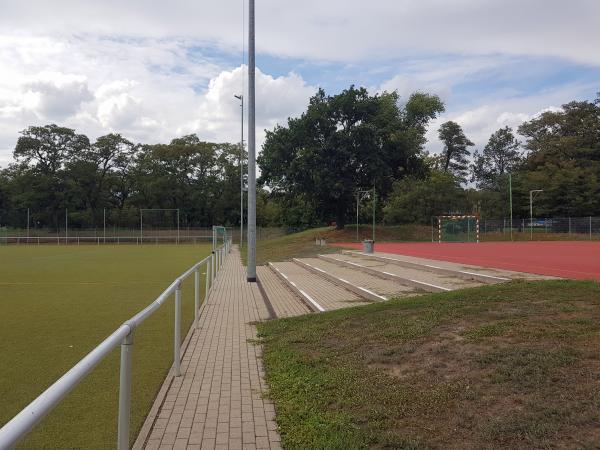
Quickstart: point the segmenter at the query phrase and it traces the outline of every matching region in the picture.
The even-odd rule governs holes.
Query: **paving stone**
[[[240,449],[269,448],[270,444],[279,445],[279,441],[272,403],[262,398],[267,390],[261,358],[262,350],[251,341],[257,338],[255,323],[270,317],[257,284],[246,282],[246,271],[240,262],[238,247],[233,247],[216,279],[208,299],[202,306],[197,330],[193,334],[183,357],[182,376],[174,379],[169,387],[162,406],[157,408],[157,415],[145,449],[168,448],[193,448],[210,449],[223,448]],[[306,307],[295,305],[284,306],[291,313],[306,313]],[[190,291],[182,295],[193,295]]]

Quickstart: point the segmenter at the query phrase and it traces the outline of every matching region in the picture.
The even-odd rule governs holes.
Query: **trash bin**
[[[373,253],[374,251],[374,241],[372,240],[364,240],[363,243],[363,252],[366,253]]]

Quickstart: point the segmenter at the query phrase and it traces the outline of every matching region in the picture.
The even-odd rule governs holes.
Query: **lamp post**
[[[249,57],[248,72],[248,114],[249,118],[248,122],[248,217],[247,282],[256,282],[256,179],[255,116],[255,69],[256,65],[255,54],[255,0],[249,0],[249,26],[248,53]]]
[[[373,222],[372,239],[375,240],[375,188],[367,190],[356,190],[356,199],[357,203],[356,208],[356,237],[357,243],[359,240],[359,205],[361,200],[371,195],[373,196]]]
[[[540,193],[544,191],[540,189],[536,189],[538,190],[531,190],[529,191],[530,197],[530,240],[533,240],[533,214],[532,209],[533,195],[536,193]]]
[[[244,144],[244,100],[243,93],[239,95],[234,95],[235,98],[241,100],[241,129],[240,152],[240,157],[239,161],[240,171],[240,249],[244,248],[243,247],[243,228],[244,219],[243,210],[244,195],[243,166]]]
[[[512,242],[513,240],[513,213],[512,192],[512,175],[513,174],[509,173],[509,193],[510,213],[510,236]],[[505,232],[504,229],[503,232]]]

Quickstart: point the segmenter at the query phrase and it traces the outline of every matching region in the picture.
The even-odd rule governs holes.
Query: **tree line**
[[[543,194],[536,198],[536,216],[556,217],[600,215],[600,95],[593,101],[572,101],[557,111],[548,111],[519,126],[516,131],[508,127],[500,128],[492,134],[483,149],[469,150],[475,146],[456,122],[448,121],[439,126],[438,136],[443,146],[442,153],[431,155],[424,151],[426,126],[445,109],[442,102],[437,96],[416,92],[401,107],[396,93],[369,95],[366,90],[352,87],[335,96],[328,96],[322,91],[312,98],[307,110],[301,117],[289,119],[287,124],[269,132],[260,159],[263,183],[271,188],[271,195],[286,205],[292,223],[322,223],[335,220],[339,228],[355,215],[356,191],[375,187],[377,216],[386,224],[411,223],[429,223],[432,217],[445,214],[477,214],[489,218],[510,218],[509,195],[509,178],[511,179],[514,218],[529,217],[529,190],[543,188]],[[366,204],[361,222],[368,222],[371,205]]]
[[[418,91],[402,102],[396,92],[370,95],[366,89],[351,87],[336,95],[328,95],[321,89],[312,97],[304,114],[268,131],[258,162],[260,173],[256,221],[263,226],[283,226],[295,229],[334,223],[340,228],[355,218],[357,190],[373,190],[377,193],[363,201],[363,211],[369,211],[374,201],[378,221],[388,224],[407,223],[428,223],[435,215],[480,213],[485,218],[509,217],[508,184],[511,175],[515,218],[528,216],[528,190],[543,189],[543,194],[536,199],[536,215],[559,216],[600,215],[600,100],[567,102],[560,110],[545,112],[515,129],[505,127],[495,131],[482,149],[476,149],[457,122],[447,121],[437,131],[444,150],[435,156],[425,151],[427,125],[445,110],[443,102],[436,96]],[[113,132],[93,141],[72,129],[52,124],[23,129],[13,152],[13,162],[0,172],[0,226],[24,227],[23,211],[30,208],[39,227],[59,228],[65,210],[74,211],[70,216],[71,226],[92,227],[100,225],[105,208],[117,215],[121,226],[136,227],[140,208],[180,209],[184,226],[239,225],[240,185],[240,157],[246,158],[239,144],[205,142],[195,135],[182,136],[166,144],[137,144]]]
[[[44,126],[31,126],[21,133],[14,151],[14,162],[0,172],[0,212],[4,225],[24,227],[24,209],[30,209],[34,215],[33,219],[38,227],[59,228],[64,222],[65,209],[71,211],[69,223],[74,227],[94,227],[102,225],[104,210],[108,209],[112,215],[111,220],[125,227],[136,227],[139,223],[139,208],[180,209],[184,226],[209,226],[216,223],[234,223],[239,220],[239,210],[232,207],[240,203],[239,180],[240,145],[203,142],[194,134],[175,139],[168,144],[145,145],[135,144],[118,134],[108,134],[91,142],[88,137],[71,129],[52,124]]]

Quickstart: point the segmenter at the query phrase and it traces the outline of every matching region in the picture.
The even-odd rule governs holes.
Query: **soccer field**
[[[4,424],[91,350],[123,322],[153,301],[178,275],[210,253],[210,246],[25,246],[0,248],[0,316],[2,320],[0,331],[0,392],[0,424]],[[21,448],[113,448],[116,443],[119,367],[119,353],[118,348],[42,422],[21,445]],[[136,435],[172,362],[174,318],[174,302],[170,300],[136,330],[133,364],[132,438]],[[193,276],[183,284],[182,312],[184,337],[193,319]],[[202,293],[205,280],[202,276]]]

